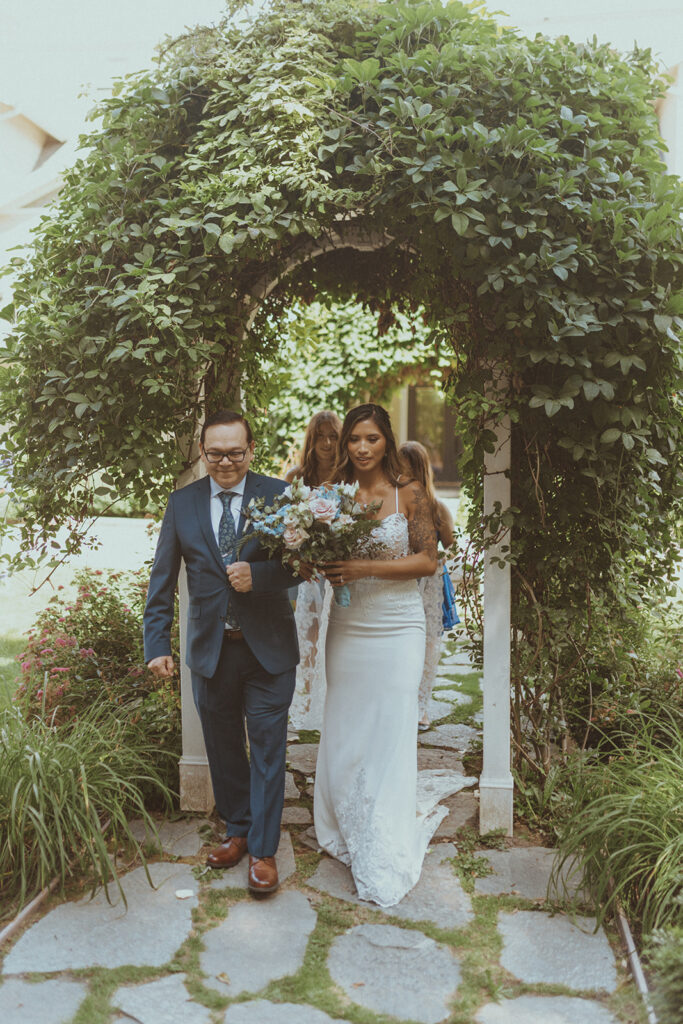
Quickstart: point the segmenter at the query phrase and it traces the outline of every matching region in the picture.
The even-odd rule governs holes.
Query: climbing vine
[[[531,712],[545,717],[580,657],[574,648],[588,630],[592,593],[627,601],[671,571],[680,519],[681,419],[681,187],[664,169],[653,104],[665,88],[648,50],[619,55],[607,46],[525,38],[496,24],[476,3],[274,0],[267,10],[185,36],[165,49],[153,71],[126,79],[100,107],[95,125],[18,271],[14,303],[5,313],[15,326],[5,356],[12,373],[0,405],[10,485],[23,513],[23,551],[49,544],[61,525],[71,526],[68,544],[76,548],[96,490],[157,504],[193,457],[191,440],[204,410],[235,396],[240,380],[256,381],[278,356],[272,327],[297,300],[359,301],[380,317],[423,317],[438,355],[449,354],[448,391],[473,454],[464,471],[473,500],[472,535],[483,543],[486,527],[513,525],[515,666],[519,728]],[[513,506],[497,524],[479,516],[483,450],[493,442],[488,423],[506,409],[513,423]],[[494,365],[506,369],[504,390],[489,387]]]

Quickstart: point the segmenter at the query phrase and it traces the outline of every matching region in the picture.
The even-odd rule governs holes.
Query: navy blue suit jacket
[[[298,664],[299,654],[295,622],[287,590],[300,581],[277,560],[270,558],[256,536],[246,540],[236,559],[251,563],[252,591],[240,594],[230,588],[211,522],[210,505],[210,480],[208,476],[174,492],[171,496],[164,516],[151,573],[144,619],[145,661],[171,654],[170,633],[173,615],[175,590],[182,556],[186,565],[189,596],[186,653],[186,663],[191,670],[207,678],[214,676],[220,654],[229,599],[232,613],[253,653],[268,673],[279,674]],[[247,475],[237,536],[248,536],[249,528],[245,531],[244,511],[253,497],[265,497],[267,506],[287,486],[283,481],[249,471]]]

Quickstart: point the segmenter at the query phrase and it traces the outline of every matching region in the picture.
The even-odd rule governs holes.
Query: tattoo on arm
[[[435,560],[437,559],[437,536],[435,527],[424,489],[420,486],[413,486],[412,493],[414,513],[409,522],[409,536],[411,549],[415,552],[423,552]]]

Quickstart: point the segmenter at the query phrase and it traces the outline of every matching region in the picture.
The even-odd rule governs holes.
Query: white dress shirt
[[[222,517],[224,507],[220,494],[225,491],[214,479],[210,477],[211,496],[210,505],[212,528],[218,544],[218,538],[220,521]],[[235,526],[235,533],[237,533],[246,481],[246,475],[240,482],[228,489],[234,493],[230,506]]]

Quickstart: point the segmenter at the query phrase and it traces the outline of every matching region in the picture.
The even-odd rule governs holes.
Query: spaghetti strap
[[[398,514],[399,510],[398,491],[398,487],[396,485],[395,490],[396,514],[397,512]]]

